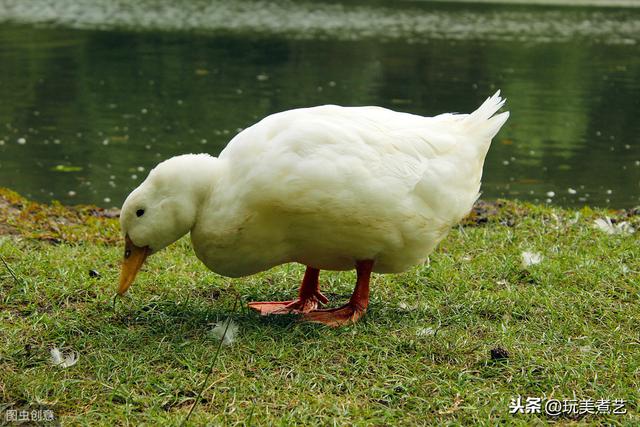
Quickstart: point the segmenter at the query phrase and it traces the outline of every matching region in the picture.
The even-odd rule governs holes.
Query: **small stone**
[[[509,358],[509,354],[507,350],[501,347],[497,347],[490,350],[490,356],[492,360],[502,360],[507,359]]]
[[[100,277],[100,273],[96,270],[92,269],[88,272],[90,278],[96,278]]]

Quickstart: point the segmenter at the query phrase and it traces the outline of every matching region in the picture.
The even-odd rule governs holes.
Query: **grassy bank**
[[[640,229],[639,212],[574,211],[509,202],[479,205],[463,227],[454,230],[431,257],[429,264],[395,276],[374,276],[370,309],[361,323],[340,329],[297,323],[293,316],[262,318],[242,308],[232,310],[235,300],[288,299],[295,295],[303,268],[288,264],[254,276],[232,280],[211,273],[196,259],[186,238],[151,258],[127,296],[113,304],[121,252],[116,213],[89,207],[72,208],[34,204],[7,190],[0,190],[0,253],[16,276],[0,264],[0,323],[0,401],[15,407],[38,403],[51,406],[65,424],[180,424],[200,389],[219,341],[210,332],[216,322],[231,316],[240,328],[234,344],[224,348],[189,424],[270,425],[432,425],[438,423],[492,425],[500,422],[523,425],[554,420],[559,423],[637,425],[640,369],[640,233],[609,235],[594,227],[594,220],[606,216]],[[509,402],[517,396],[561,399],[626,399],[626,415],[564,415],[556,419],[543,415],[509,414]],[[353,288],[354,274],[322,272],[321,283],[332,304],[347,300]],[[67,368],[51,365],[49,352],[52,347],[79,353],[78,363]],[[524,267],[521,255],[525,250],[542,254],[541,263]]]

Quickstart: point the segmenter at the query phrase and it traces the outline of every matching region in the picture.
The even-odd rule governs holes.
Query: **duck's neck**
[[[202,207],[211,196],[218,186],[223,174],[223,169],[222,165],[224,162],[215,157],[204,155],[193,155],[184,166],[186,171],[181,177],[181,183],[185,193],[190,194],[194,203],[198,208]]]
[[[223,160],[204,154],[189,154],[171,158],[158,166],[154,177],[152,178],[165,194],[165,197],[176,202],[175,206],[171,205],[177,212],[173,212],[173,215],[180,216],[181,229],[185,233],[192,229],[196,222],[201,210],[215,191],[223,175]]]

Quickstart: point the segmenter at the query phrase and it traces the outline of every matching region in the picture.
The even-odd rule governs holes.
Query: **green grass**
[[[20,279],[18,283],[0,263],[0,401],[16,407],[27,404],[50,404],[65,425],[180,425],[201,388],[219,342],[209,334],[215,322],[231,316],[241,329],[233,346],[223,347],[209,382],[187,425],[531,425],[553,422],[563,425],[639,425],[640,365],[640,235],[607,235],[593,228],[593,220],[606,214],[619,218],[624,214],[583,209],[577,222],[571,223],[576,212],[509,202],[483,225],[455,229],[430,258],[430,263],[398,275],[374,275],[370,310],[359,324],[338,329],[297,322],[294,316],[260,318],[243,307],[250,300],[289,299],[295,295],[304,268],[291,264],[243,279],[227,279],[208,271],[195,257],[186,238],[150,258],[126,297],[113,303],[122,249],[113,243],[117,226],[113,218],[91,223],[78,213],[79,223],[52,227],[68,237],[53,245],[42,221],[32,226],[24,210],[50,209],[18,199],[15,193],[0,213],[8,217],[5,236],[0,236],[0,253]],[[509,401],[517,396],[565,399],[626,399],[627,414],[551,418],[544,415],[509,415]],[[321,272],[321,286],[334,305],[347,300],[355,282],[354,273]],[[54,346],[79,352],[78,364],[65,369],[50,365],[49,349]],[[521,251],[542,252],[543,262],[525,269],[521,266]],[[498,347],[508,350],[509,359],[492,361],[489,350]],[[422,328],[434,328],[436,335],[419,335]],[[630,216],[626,220],[639,227],[639,216]],[[89,278],[88,270],[97,269],[102,276]],[[244,305],[232,312],[237,297]],[[86,239],[74,239],[74,233],[81,233]]]

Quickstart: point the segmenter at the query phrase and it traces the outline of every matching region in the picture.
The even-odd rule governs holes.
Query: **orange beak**
[[[128,235],[125,238],[125,249],[124,260],[122,266],[118,291],[116,292],[121,296],[127,291],[134,280],[138,272],[146,259],[150,255],[151,250],[148,246],[140,247],[134,245]]]

